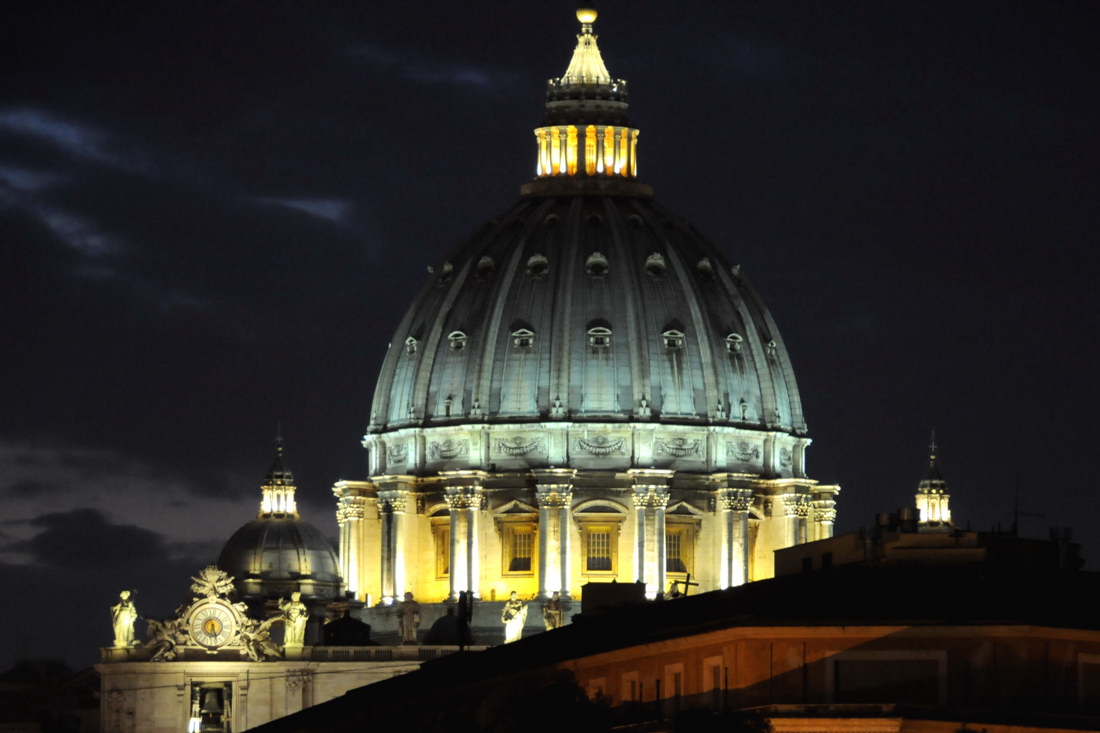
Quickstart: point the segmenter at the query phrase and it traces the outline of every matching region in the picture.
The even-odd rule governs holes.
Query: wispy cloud
[[[349,56],[360,58],[380,72],[395,77],[426,85],[451,85],[465,87],[487,88],[507,81],[511,76],[511,72],[478,66],[450,59],[418,59],[399,53],[375,43],[364,42],[351,47],[347,51]]]
[[[87,124],[65,119],[49,111],[28,107],[0,109],[0,130],[31,138],[78,157],[116,166],[122,166],[122,158],[107,149],[108,136],[103,132]]]
[[[271,197],[265,197],[257,200],[262,204],[279,206],[302,212],[314,217],[337,223],[345,223],[353,210],[353,205],[348,201],[337,199],[298,199]]]
[[[19,167],[7,166],[0,164],[0,189],[10,189],[16,191],[29,193],[43,191],[64,183],[68,181],[69,177],[53,172],[34,170]]]

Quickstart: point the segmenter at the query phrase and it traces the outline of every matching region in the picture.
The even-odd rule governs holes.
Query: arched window
[[[463,350],[466,346],[467,338],[466,334],[460,331],[453,331],[448,336],[450,348],[455,351]]]
[[[736,333],[729,333],[725,340],[727,351],[731,354],[741,354],[743,343],[743,337]]]

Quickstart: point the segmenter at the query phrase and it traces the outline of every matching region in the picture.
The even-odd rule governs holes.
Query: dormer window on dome
[[[534,332],[526,328],[520,328],[512,332],[514,346],[517,348],[531,348],[533,345],[535,336]]]
[[[658,278],[664,275],[666,268],[665,258],[659,253],[656,252],[649,255],[645,262],[644,268],[647,274],[654,278]]]
[[[610,328],[603,326],[597,326],[589,328],[587,332],[590,346],[597,348],[610,348],[612,332]]]
[[[449,344],[452,351],[459,351],[465,348],[467,340],[467,335],[460,331],[453,331],[448,336]]]
[[[592,277],[601,278],[607,275],[609,268],[609,263],[607,258],[601,252],[593,252],[587,259],[585,264],[587,274]]]
[[[417,352],[418,342],[416,338],[410,336],[406,338],[404,343],[406,352],[409,355],[413,355]]]
[[[667,351],[678,351],[683,347],[684,339],[684,333],[676,329],[670,329],[663,332],[662,335],[664,346]]]
[[[729,333],[725,340],[727,351],[731,354],[741,354],[743,342],[743,337],[736,333]]]

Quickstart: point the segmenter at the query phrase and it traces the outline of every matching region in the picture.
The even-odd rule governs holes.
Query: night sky
[[[484,221],[507,209],[535,168],[533,128],[541,121],[545,79],[564,73],[578,32],[572,2],[275,2],[25,2],[6,10],[0,33],[0,562],[4,617],[22,619],[0,650],[0,670],[19,657],[61,657],[81,667],[112,641],[108,610],[122,588],[136,588],[139,612],[164,617],[185,599],[190,580],[236,528],[254,516],[280,424],[304,516],[335,537],[333,482],[366,477],[362,447],[376,373],[398,320],[428,273]],[[1022,533],[1046,537],[1049,527],[1072,527],[1092,569],[1100,562],[1100,520],[1090,466],[1100,435],[1095,363],[1100,325],[1095,299],[1100,118],[1100,4],[1093,2],[816,2],[765,0],[695,3],[603,0],[596,30],[611,75],[629,79],[641,178],[742,267],[774,313],[794,362],[812,439],[810,476],[841,485],[838,531],[869,525],[875,513],[912,505],[933,427],[957,525],[1009,528],[1018,486]]]

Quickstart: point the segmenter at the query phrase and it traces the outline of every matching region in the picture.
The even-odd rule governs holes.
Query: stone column
[[[749,581],[749,556],[748,513],[753,499],[752,490],[747,488],[720,488],[717,492],[717,507],[720,514],[722,534],[720,545],[720,567],[719,580],[720,588],[727,588],[741,585]]]
[[[450,595],[452,599],[457,599],[461,591],[470,591],[474,598],[479,598],[480,573],[479,560],[479,514],[484,502],[483,485],[486,473],[478,471],[448,471],[439,473],[446,480],[445,497],[450,512],[451,552],[449,563],[450,567]]]
[[[669,485],[675,471],[662,469],[630,469],[629,473],[634,481],[633,499],[636,515],[636,530],[635,569],[636,579],[646,583],[646,596],[651,599],[665,590],[666,564],[665,511],[669,498]]]
[[[362,523],[365,516],[366,498],[357,496],[342,496],[338,501],[337,515],[340,537],[339,553],[340,569],[345,589],[354,593],[357,598],[361,591],[360,560],[363,554],[362,541]]]
[[[795,544],[801,544],[809,541],[808,526],[808,520],[810,509],[810,496],[802,494],[792,498],[794,502],[794,511],[796,516],[795,539]]]
[[[812,502],[814,525],[814,540],[832,538],[837,513],[835,496],[839,491],[839,486],[821,486],[815,487],[812,493]]]
[[[570,598],[570,556],[572,483],[576,469],[546,469],[533,471],[536,482],[536,495],[539,507],[539,591],[541,597],[548,598],[557,590],[564,601]]]
[[[392,489],[379,492],[382,515],[382,603],[389,605],[402,598],[406,584],[406,554],[415,550],[407,545],[407,518],[406,513],[410,505],[410,492],[402,489]]]

